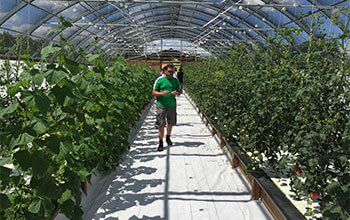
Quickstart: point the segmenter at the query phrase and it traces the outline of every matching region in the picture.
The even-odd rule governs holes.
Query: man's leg
[[[165,121],[165,113],[163,108],[159,107],[158,108],[158,112],[156,118],[156,124],[158,127],[159,145],[157,150],[160,151],[162,151],[164,149],[163,142],[164,133]]]
[[[172,129],[173,126],[169,124],[167,126],[167,130],[166,141],[168,145],[172,145],[173,144],[171,140],[170,141],[170,137]]]
[[[176,107],[172,107],[174,108],[168,108],[167,111],[167,120],[168,124],[167,127],[167,132],[166,141],[168,145],[173,145],[172,141],[171,141],[170,137],[172,130],[173,126],[176,125],[177,118],[176,115]]]
[[[164,130],[164,126],[159,126],[158,131],[159,141],[159,145],[157,149],[158,151],[162,151],[164,148],[163,144]]]
[[[167,126],[167,135],[169,135],[170,137],[172,130],[172,128],[173,126],[169,124]],[[164,134],[164,133],[163,132],[163,134]]]
[[[159,126],[158,131],[159,140],[163,140],[164,134],[164,126]]]

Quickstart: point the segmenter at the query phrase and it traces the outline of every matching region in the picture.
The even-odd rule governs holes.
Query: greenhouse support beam
[[[194,26],[178,26],[154,25],[143,25],[143,27],[150,28],[172,29],[204,29],[204,27]],[[276,30],[273,28],[249,28],[229,27],[224,27],[218,28],[210,27],[207,29],[214,30],[243,30],[262,31],[271,31]],[[80,23],[73,23],[73,25],[78,26],[88,26],[95,25],[98,27],[110,26],[121,27],[138,27],[137,25],[133,24],[98,24]],[[49,24],[56,25],[60,25],[59,23],[55,22],[50,22],[52,23],[47,23]]]
[[[317,5],[313,5],[291,4],[255,4],[239,3],[237,4],[235,3],[231,5],[237,6],[248,7],[266,7],[281,8],[285,7],[286,8],[309,8],[330,9],[349,9],[350,7],[346,6],[333,6]],[[220,2],[208,2],[186,1],[174,1],[152,0],[139,0],[141,1],[135,0],[131,1],[129,0],[125,0],[121,1],[119,0],[116,2],[127,4],[133,4],[138,3],[143,4],[148,3],[153,4],[151,3],[172,4],[186,4],[195,5],[193,4],[202,5],[221,5],[224,3]],[[55,0],[58,1],[81,2],[110,2],[114,3],[117,1],[113,0]]]

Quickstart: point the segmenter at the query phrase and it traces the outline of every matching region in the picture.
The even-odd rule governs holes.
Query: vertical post
[[[197,61],[197,47],[195,47],[195,61]]]
[[[163,39],[161,39],[161,46],[160,57],[162,63],[162,58],[163,44]]]
[[[225,142],[223,138],[221,136],[220,141],[220,148],[223,148],[225,146]]]
[[[85,181],[83,182],[81,182],[81,188],[85,195],[87,196],[87,182]]]
[[[147,62],[147,44],[145,44],[145,62]]]
[[[236,155],[232,152],[231,151],[232,163],[232,167],[233,169],[238,167],[239,165],[239,161]]]
[[[212,131],[211,135],[214,136],[216,133],[215,127],[214,129],[212,126]]]
[[[180,40],[180,63],[182,66],[182,40]]]
[[[254,200],[258,200],[261,196],[261,189],[260,187],[254,178],[253,177],[252,186],[251,199]]]

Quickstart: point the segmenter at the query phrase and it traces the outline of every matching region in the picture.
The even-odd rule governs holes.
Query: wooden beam
[[[261,199],[267,209],[274,219],[279,220],[285,220],[285,218],[273,203],[270,198],[266,193],[266,192],[262,190],[261,193]]]
[[[261,190],[262,192],[261,188],[255,179],[253,179],[252,183],[254,183],[250,186],[252,187],[251,198],[253,200],[258,200],[261,196]]]
[[[221,136],[220,141],[220,148],[223,148],[226,144],[223,138]]]

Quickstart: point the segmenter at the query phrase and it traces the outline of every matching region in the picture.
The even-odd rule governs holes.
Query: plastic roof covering
[[[38,39],[44,39],[48,42],[59,41],[59,35],[55,33],[47,34],[48,30],[59,27],[59,16],[63,16],[68,21],[72,23],[74,27],[66,28],[63,32],[63,36],[77,46],[82,47],[91,53],[95,48],[89,44],[98,35],[98,45],[110,55],[121,49],[124,53],[132,52],[135,56],[153,52],[154,47],[159,51],[163,40],[163,49],[171,48],[180,49],[180,43],[184,52],[208,54],[213,55],[218,54],[230,48],[233,44],[242,43],[248,43],[253,44],[258,41],[262,42],[270,35],[275,35],[275,28],[284,25],[291,27],[300,27],[303,31],[299,36],[295,35],[295,43],[300,44],[309,38],[311,18],[310,14],[320,13],[326,15],[323,26],[326,31],[336,36],[344,32],[344,24],[349,18],[342,15],[334,25],[329,18],[338,10],[344,8],[349,10],[350,0],[200,0],[196,1],[192,0],[173,1],[167,0],[82,0],[0,0],[0,31],[7,31],[13,34],[22,34],[31,36]]]

